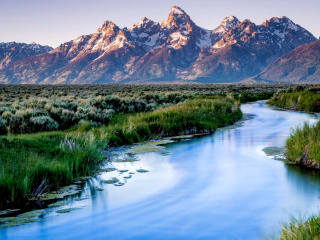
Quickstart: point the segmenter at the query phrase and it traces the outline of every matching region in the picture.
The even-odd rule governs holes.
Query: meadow
[[[180,85],[61,85],[57,86],[43,85],[0,85],[0,163],[0,208],[22,207],[32,198],[36,198],[45,193],[71,183],[82,176],[91,175],[102,162],[106,160],[106,155],[103,150],[111,146],[116,146],[169,136],[180,135],[187,133],[212,132],[217,128],[230,124],[241,118],[240,103],[271,97],[276,90],[288,88],[282,85]]]

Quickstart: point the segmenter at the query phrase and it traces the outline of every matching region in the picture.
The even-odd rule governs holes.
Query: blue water
[[[89,195],[89,199],[70,203],[70,206],[83,206],[80,210],[64,214],[57,214],[53,211],[49,212],[42,221],[18,227],[0,229],[0,239],[60,239],[109,239],[114,240],[123,239],[260,239],[276,235],[280,231],[282,224],[292,217],[303,217],[309,214],[318,212],[320,203],[320,179],[316,173],[291,166],[266,156],[261,150],[266,147],[273,146],[282,147],[291,130],[305,122],[315,123],[316,119],[313,115],[289,111],[281,111],[270,108],[262,101],[241,106],[244,113],[255,114],[254,118],[246,121],[240,128],[218,131],[212,135],[166,145],[166,151],[140,154],[140,161],[131,163],[120,163],[117,167],[132,171],[141,167],[150,171],[146,173],[137,173],[121,187],[103,184],[102,180],[119,173],[104,173],[90,183],[104,188],[104,191],[95,191],[89,183],[84,191],[83,196]]]

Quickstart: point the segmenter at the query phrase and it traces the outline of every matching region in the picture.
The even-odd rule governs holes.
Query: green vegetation
[[[65,185],[70,183],[79,177],[84,175],[88,175],[92,173],[96,165],[104,160],[104,156],[99,151],[94,141],[80,135],[77,137],[66,137],[67,133],[55,132],[46,132],[27,135],[21,135],[4,137],[0,138],[0,208],[19,206],[23,205],[29,198],[38,197],[48,191]]]
[[[314,126],[310,126],[309,124],[305,123],[303,127],[295,129],[287,140],[286,143],[286,150],[285,155],[289,161],[292,161],[304,165],[319,168],[320,164],[320,121]]]
[[[106,126],[94,127],[90,122],[81,122],[78,126],[63,132],[48,132],[31,134],[11,135],[1,138],[0,159],[1,172],[0,179],[1,208],[13,205],[21,205],[27,200],[25,196],[37,197],[47,190],[56,188],[72,182],[81,176],[91,174],[97,164],[103,160],[104,156],[99,150],[111,145],[129,144],[162,136],[180,135],[186,131],[199,132],[207,130],[214,131],[217,127],[228,125],[241,118],[241,113],[238,103],[231,96],[227,98],[217,96],[209,98],[205,97],[189,100],[184,103],[159,109],[152,112],[132,114],[118,115]]]
[[[320,165],[320,121],[314,126],[310,126],[309,124],[305,123],[303,127],[295,129],[287,140],[286,143],[286,148],[285,155],[288,160],[299,164],[318,168]],[[320,87],[314,86],[310,87],[295,86],[297,87],[292,87],[286,90],[280,90],[266,103],[288,109],[310,112],[320,112]]]
[[[206,85],[194,84],[182,84],[178,85],[60,85],[56,86],[46,85],[0,85],[0,135],[8,132],[13,133],[32,133],[42,131],[51,131],[68,129],[83,120],[90,121],[96,126],[103,124],[108,124],[114,114],[121,114],[152,111],[160,107],[164,107],[182,102],[191,97],[196,97],[200,95],[208,96],[219,95],[224,95],[228,93],[232,93],[243,102],[269,98],[274,92],[280,89],[286,89],[286,86],[276,85],[239,85],[221,84],[217,85],[211,84]]]
[[[181,135],[189,133],[212,132],[219,127],[228,125],[241,118],[242,114],[239,108],[239,104],[232,98],[214,97],[210,98],[199,98],[188,101],[184,103],[159,109],[149,113],[139,113],[134,115],[116,116],[107,127],[105,127],[98,129],[100,136],[105,134],[110,145],[115,145],[130,144],[143,141],[154,138],[168,136]]]
[[[320,87],[312,87],[304,88],[300,86],[300,87],[289,88],[288,90],[281,90],[274,94],[272,98],[267,103],[271,105],[276,106],[287,109],[302,111],[309,112],[320,112]]]
[[[287,140],[286,143],[285,157],[290,161],[297,164],[309,167],[316,168],[320,168],[320,121],[317,124],[313,126],[306,123],[301,127],[295,129]],[[302,86],[279,91],[267,102],[268,104],[288,109],[309,112],[320,112],[320,87],[307,87],[303,88]],[[281,232],[280,238],[281,240],[320,239],[320,215],[313,215],[305,221],[300,221],[292,219],[290,223],[284,226]]]
[[[281,240],[319,240],[320,238],[320,217],[318,216],[311,216],[305,221],[298,221],[294,219],[291,220],[290,224],[284,226],[281,232],[280,239]]]
[[[96,168],[106,157],[101,150],[111,146],[135,143],[142,141],[161,137],[202,132],[213,132],[215,129],[232,123],[242,116],[238,105],[242,102],[265,98],[279,89],[285,89],[285,86],[273,85],[205,85],[195,84],[193,85],[61,85],[57,86],[37,85],[0,85],[0,142],[0,208],[15,207],[21,207],[30,199],[40,198],[45,193],[71,183],[83,176],[90,175],[94,172]]]

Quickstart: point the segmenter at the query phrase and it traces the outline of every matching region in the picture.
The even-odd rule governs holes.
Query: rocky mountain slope
[[[254,82],[266,81],[269,82],[277,82],[279,81],[289,83],[319,83],[320,79],[320,39],[311,43],[304,45],[302,45],[286,54],[282,56],[263,70],[262,72],[255,77],[251,79]]]
[[[181,8],[173,6],[167,19],[160,24],[144,17],[140,22],[129,28],[120,28],[112,22],[107,21],[94,33],[90,35],[84,35],[74,40],[65,43],[50,52],[20,60],[0,71],[0,83],[75,83],[114,83],[137,82],[166,81],[226,82],[234,82],[256,75],[268,65],[284,54],[303,44],[312,42],[317,39],[309,32],[285,17],[269,19],[260,25],[255,24],[248,20],[240,22],[235,16],[228,16],[222,21],[220,26],[211,31],[197,26]]]
[[[46,46],[44,46],[34,43],[29,44],[12,42],[7,42],[9,43],[0,43],[0,70],[5,68],[17,61],[26,58],[48,52],[52,50],[53,50],[53,48]]]

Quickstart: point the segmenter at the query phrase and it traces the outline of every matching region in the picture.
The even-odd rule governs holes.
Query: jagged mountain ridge
[[[245,78],[255,75],[280,56],[299,46],[316,40],[314,36],[306,30],[285,17],[279,18],[273,18],[260,25],[256,25],[248,20],[240,21],[235,17],[230,15],[223,20],[220,26],[211,31],[197,26],[181,8],[173,6],[167,19],[160,24],[149,19],[145,18],[130,28],[120,28],[112,22],[107,21],[94,33],[90,35],[84,35],[74,40],[65,43],[50,52],[18,61],[0,72],[0,83],[112,83],[131,82],[172,81],[229,82],[239,81]]]
[[[26,58],[48,52],[52,50],[54,49],[48,46],[44,46],[34,43],[34,42],[30,44],[13,42],[9,42],[5,43],[1,42],[0,45],[0,70],[5,68],[17,61]]]

